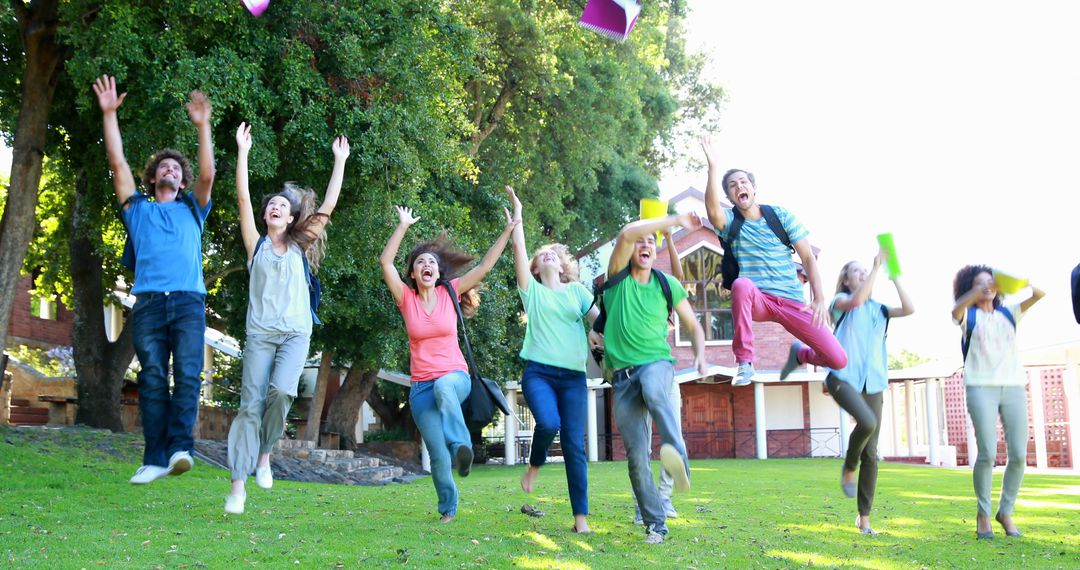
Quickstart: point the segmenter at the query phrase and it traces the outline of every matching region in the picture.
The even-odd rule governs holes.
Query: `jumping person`
[[[521,487],[528,493],[532,492],[540,469],[546,462],[547,453],[556,434],[560,435],[573,518],[572,532],[592,534],[586,519],[589,513],[588,502],[587,460],[584,444],[588,394],[585,375],[588,346],[583,320],[587,316],[591,323],[598,314],[598,309],[592,306],[593,294],[578,281],[578,264],[563,244],[550,244],[542,247],[529,259],[523,228],[519,223],[512,235],[516,280],[519,294],[527,316],[526,332],[520,356],[526,362],[522,380],[522,392],[533,414],[535,424],[528,468],[521,479]],[[521,219],[521,203],[513,189],[508,187],[507,191],[514,206],[514,218]]]
[[[1029,308],[1046,294],[1032,285],[1032,296],[1018,304],[1006,307],[995,283],[992,269],[984,265],[969,265],[958,271],[953,284],[955,305],[952,311],[952,320],[961,327],[964,352],[964,378],[967,406],[974,430],[978,451],[973,471],[973,484],[977,500],[977,539],[993,539],[992,524],[990,520],[992,473],[997,453],[997,422],[1000,415],[1008,457],[996,518],[1009,537],[1021,535],[1011,518],[1025,469],[1028,437],[1027,392],[1027,376],[1020,362],[1016,341],[1016,327]]]
[[[451,456],[456,463],[458,474],[463,477],[469,474],[473,457],[471,439],[460,408],[472,389],[467,364],[458,344],[458,319],[453,302],[442,283],[446,279],[458,295],[463,312],[468,315],[476,310],[479,300],[474,289],[493,268],[520,219],[512,218],[507,211],[507,226],[477,265],[459,277],[461,270],[475,258],[460,251],[443,235],[414,247],[408,257],[405,282],[401,278],[394,261],[402,240],[411,225],[418,221],[410,208],[397,207],[399,222],[379,257],[383,278],[403,317],[409,339],[411,384],[409,399],[412,415],[430,455],[432,477],[438,499],[438,509],[443,523],[452,521],[457,512],[458,494],[451,472]]]
[[[246,479],[254,471],[258,487],[269,489],[273,483],[270,454],[284,430],[286,416],[296,395],[299,381],[308,353],[313,324],[308,272],[317,271],[325,251],[326,227],[337,202],[350,149],[347,137],[339,136],[331,143],[334,165],[323,203],[316,210],[314,191],[286,184],[283,190],[263,199],[259,217],[266,226],[266,236],[259,235],[248,186],[248,155],[252,144],[249,125],[241,123],[236,134],[238,148],[236,178],[240,228],[249,271],[249,302],[247,315],[242,390],[239,412],[231,424],[228,440],[228,461],[231,473],[232,487],[225,504],[225,512],[236,514],[244,513]]]
[[[676,490],[689,490],[689,468],[685,446],[669,397],[674,376],[674,359],[667,341],[669,308],[664,288],[671,290],[671,304],[681,320],[691,328],[695,368],[704,375],[708,367],[704,352],[704,332],[686,298],[687,293],[679,281],[670,276],[653,271],[656,254],[656,232],[668,227],[678,225],[690,230],[701,228],[701,221],[694,212],[660,219],[642,220],[625,225],[618,235],[608,266],[607,280],[622,276],[624,269],[628,274],[604,292],[606,319],[604,334],[590,333],[590,345],[604,344],[605,366],[612,370],[613,414],[627,453],[629,474],[634,494],[640,504],[646,532],[646,544],[661,543],[668,531],[664,509],[650,467],[651,440],[646,415],[651,416],[660,434],[662,466],[672,475]],[[661,278],[667,281],[666,287],[659,282]]]
[[[882,249],[875,258],[871,270],[856,261],[849,262],[842,268],[837,281],[836,294],[830,306],[833,320],[837,323],[836,336],[848,355],[848,363],[844,368],[827,371],[826,386],[835,401],[857,421],[850,437],[841,477],[841,487],[847,497],[857,497],[858,518],[857,526],[862,534],[875,534],[870,525],[870,515],[876,486],[878,466],[877,442],[879,437],[884,390],[888,387],[886,333],[890,319],[911,315],[915,308],[897,277],[893,282],[900,300],[900,307],[888,307],[872,299],[871,295],[878,272],[887,255]]]
[[[753,173],[734,168],[719,177],[719,165],[708,134],[700,139],[708,162],[708,178],[705,195],[708,218],[729,250],[723,253],[737,259],[739,276],[730,284],[734,333],[732,347],[738,366],[733,386],[749,385],[753,379],[755,354],[752,321],[775,321],[802,342],[794,342],[781,372],[782,380],[803,362],[839,370],[848,361],[843,349],[828,327],[828,314],[821,286],[820,273],[803,225],[784,208],[758,204]],[[786,234],[787,241],[801,259],[811,289],[811,301],[807,305],[788,246],[778,233]],[[722,207],[718,186],[722,188],[735,208]],[[731,227],[739,227],[737,236],[731,236]]]
[[[658,490],[666,519],[677,518],[678,514],[672,502],[674,486],[674,481],[672,477],[667,471],[662,469],[660,475]],[[671,227],[661,231],[665,247],[668,253],[671,267],[671,275],[680,282],[684,281],[684,277],[678,251],[672,238]],[[680,383],[673,381],[668,396],[676,421],[679,437],[682,438],[682,429],[681,420],[682,403]],[[637,525],[644,525],[639,502],[636,495],[633,495],[635,511],[633,522]],[[653,423],[650,416],[648,426],[649,430],[647,440],[652,443],[652,427]]]
[[[192,91],[186,112],[198,133],[199,176],[194,180],[189,162],[180,152],[167,148],[151,156],[141,177],[150,194],[138,193],[133,175],[124,155],[117,112],[127,93],[117,94],[115,78],[104,74],[92,86],[103,114],[104,140],[115,189],[135,255],[134,282],[130,292],[137,297],[132,311],[134,348],[142,369],[138,372],[139,404],[145,442],[143,464],[129,481],[134,484],[147,484],[167,475],[181,475],[192,468],[193,430],[197,415],[204,345],[206,292],[202,268],[202,227],[211,207],[211,191],[215,174],[210,122],[211,103],[200,91]],[[171,356],[173,388],[170,393],[168,368]],[[194,192],[186,192],[193,181]]]

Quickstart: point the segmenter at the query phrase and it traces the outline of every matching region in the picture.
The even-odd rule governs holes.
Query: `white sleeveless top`
[[[291,241],[285,255],[278,255],[274,250],[271,240],[267,237],[255,253],[249,265],[249,303],[246,324],[248,334],[311,334],[313,325],[311,315],[309,293],[304,271],[301,249]]]

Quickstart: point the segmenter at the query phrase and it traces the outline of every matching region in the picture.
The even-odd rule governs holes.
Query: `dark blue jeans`
[[[523,395],[533,414],[535,422],[529,465],[540,467],[545,463],[549,448],[557,433],[561,432],[561,443],[573,515],[589,515],[588,499],[587,463],[584,442],[587,413],[587,390],[585,373],[526,360],[522,384]]]
[[[142,369],[138,372],[139,402],[145,445],[143,465],[166,466],[172,453],[193,450],[193,430],[197,416],[204,349],[205,315],[205,295],[192,292],[173,292],[169,293],[146,293],[138,295],[133,309],[134,329],[133,344]],[[171,355],[172,361],[173,388],[170,392],[168,367]]]

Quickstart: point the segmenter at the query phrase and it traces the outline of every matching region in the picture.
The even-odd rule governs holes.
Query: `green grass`
[[[458,485],[462,497],[457,520],[447,525],[438,523],[431,480],[384,487],[354,487],[277,482],[271,492],[249,484],[248,512],[240,516],[225,515],[221,507],[229,486],[227,472],[200,463],[188,474],[139,488],[126,483],[138,464],[140,441],[137,435],[112,436],[92,431],[31,432],[0,427],[0,567],[23,568],[220,568],[449,567],[518,568],[778,568],[802,566],[872,568],[1080,568],[1080,476],[1027,475],[1015,518],[1026,536],[1007,540],[1000,531],[993,542],[974,541],[974,503],[969,472],[883,463],[873,521],[880,537],[859,536],[854,527],[855,503],[839,492],[840,460],[704,460],[692,462],[693,491],[674,500],[681,517],[670,521],[669,540],[653,547],[642,544],[643,530],[633,525],[625,462],[590,465],[591,524],[598,534],[584,537],[569,533],[571,522],[563,468],[557,463],[542,470],[536,495],[524,495],[517,482],[523,467],[478,467]],[[525,501],[548,513],[533,519],[518,512]]]

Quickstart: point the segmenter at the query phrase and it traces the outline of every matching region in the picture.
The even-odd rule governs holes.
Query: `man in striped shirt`
[[[739,276],[731,285],[734,328],[733,349],[739,368],[733,386],[750,385],[754,372],[753,363],[755,355],[752,321],[776,321],[798,339],[790,348],[788,359],[781,372],[781,380],[802,363],[837,369],[847,366],[846,354],[829,328],[827,302],[822,290],[820,274],[807,236],[808,232],[787,209],[773,206],[772,210],[800,258],[810,286],[811,300],[807,303],[788,247],[768,223],[757,200],[753,173],[732,168],[721,177],[709,135],[700,140],[708,161],[708,178],[705,195],[708,217],[720,237],[729,248],[723,255],[734,255],[739,264]],[[745,219],[733,241],[728,231],[736,217],[736,210]],[[734,208],[723,208],[718,187],[722,187]]]

